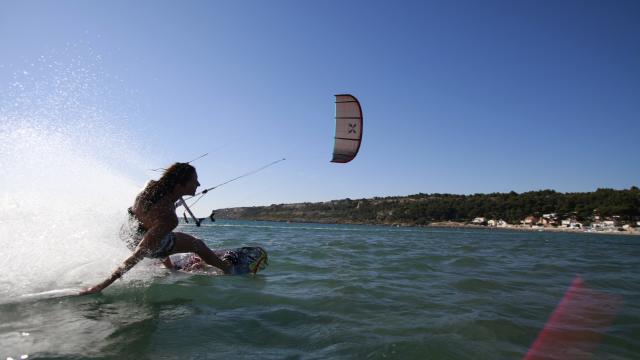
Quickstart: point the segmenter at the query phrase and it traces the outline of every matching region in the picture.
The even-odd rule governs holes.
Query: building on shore
[[[538,223],[539,225],[548,226],[557,226],[558,224],[558,217],[556,213],[551,213],[549,214],[543,214]]]
[[[501,219],[497,220],[493,219],[491,219],[487,221],[487,225],[491,227],[499,227],[503,228],[510,227],[510,226],[505,220]]]
[[[528,216],[523,220],[521,222],[522,224],[532,226],[538,224],[540,220],[538,217],[534,216]]]
[[[583,224],[579,222],[574,218],[570,218],[572,219],[567,219],[561,220],[561,227],[572,229],[581,229],[583,228]]]

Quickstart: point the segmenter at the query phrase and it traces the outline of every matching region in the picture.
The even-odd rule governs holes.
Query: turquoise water
[[[639,359],[640,347],[640,237],[579,234],[453,229],[423,229],[359,226],[220,221],[204,228],[183,225],[180,230],[198,235],[216,249],[260,244],[270,252],[270,266],[258,276],[211,276],[175,274],[118,282],[101,294],[82,297],[58,297],[2,301],[0,305],[0,358],[59,359],[101,358],[122,359],[218,359],[226,357],[272,359],[521,359],[577,274],[593,290],[622,298],[623,302],[592,356],[596,359]]]

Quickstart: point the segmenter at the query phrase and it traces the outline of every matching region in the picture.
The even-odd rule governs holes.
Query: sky
[[[46,96],[47,89],[20,95],[15,84],[34,83],[42,88],[53,87],[77,108],[73,120],[64,106],[49,112],[49,121],[77,128],[80,121],[92,122],[98,112],[106,130],[99,149],[120,148],[126,138],[127,157],[140,157],[141,161],[124,172],[141,186],[156,174],[147,170],[209,154],[195,162],[203,187],[211,187],[284,157],[288,160],[217,189],[203,199],[199,213],[217,208],[431,193],[467,194],[552,189],[563,192],[582,192],[605,188],[625,189],[640,183],[640,1],[93,1],[4,1],[0,2],[0,92],[5,98]],[[335,126],[333,94],[353,93],[363,106],[363,142],[356,158],[348,164],[330,164]],[[60,77],[74,84],[60,91]],[[43,105],[36,99],[29,99],[32,109]]]

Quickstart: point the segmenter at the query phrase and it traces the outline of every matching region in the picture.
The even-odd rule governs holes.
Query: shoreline
[[[590,229],[576,229],[553,227],[534,227],[526,225],[511,225],[507,227],[487,226],[449,221],[439,222],[435,222],[425,225],[420,225],[404,223],[394,223],[390,224],[386,223],[348,222],[311,221],[307,219],[292,219],[288,220],[278,219],[250,219],[228,218],[218,218],[221,220],[237,220],[275,222],[292,223],[327,224],[340,225],[367,225],[404,228],[444,228],[467,229],[476,229],[505,231],[538,232],[560,232],[565,233],[588,234],[617,235],[636,236],[640,235],[640,232],[637,228],[632,231],[621,231],[615,230],[597,231]]]
[[[450,222],[436,222],[423,227],[448,228],[468,228],[494,230],[509,230],[527,232],[556,232],[567,233],[590,234],[617,235],[638,236],[640,233],[638,230],[630,231],[606,230],[600,231],[589,229],[575,229],[556,227],[535,227],[524,225],[513,225],[506,227],[489,226]]]

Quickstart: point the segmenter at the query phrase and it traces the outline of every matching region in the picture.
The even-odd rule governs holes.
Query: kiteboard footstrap
[[[261,254],[257,259],[252,259],[248,266],[252,273],[255,274],[260,270],[261,270],[265,269],[268,264],[268,256],[266,252],[263,248]]]

